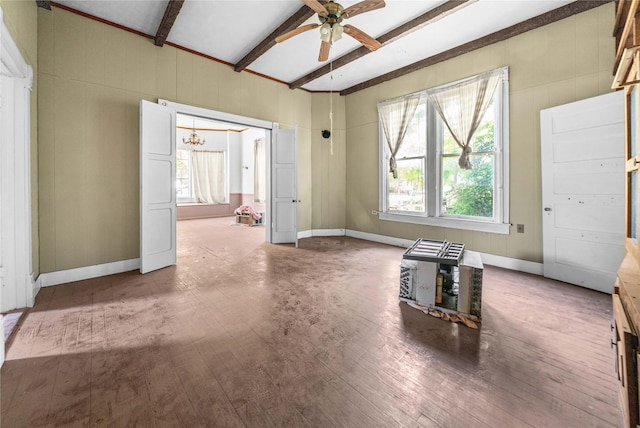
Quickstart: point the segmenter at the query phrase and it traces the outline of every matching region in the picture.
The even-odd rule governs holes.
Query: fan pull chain
[[[332,42],[330,48],[330,110],[329,114],[330,124],[330,153],[332,157],[334,153],[333,146],[333,89],[333,71],[332,64],[333,66],[332,59]]]

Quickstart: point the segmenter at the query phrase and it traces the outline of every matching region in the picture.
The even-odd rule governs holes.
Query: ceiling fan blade
[[[327,60],[329,56],[331,46],[330,42],[328,42],[322,41],[319,54],[318,59],[319,62],[323,62]]]
[[[327,15],[328,13],[327,9],[317,0],[299,0],[303,3],[309,7],[317,13],[321,15]]]
[[[378,9],[385,7],[385,0],[366,0],[355,4],[343,10],[342,14],[348,18],[350,18],[356,15]]]
[[[375,39],[352,25],[347,24],[343,26],[344,32],[358,41],[370,50],[375,51],[381,47],[380,42]]]
[[[315,23],[311,23],[313,24],[309,24],[298,27],[294,29],[275,38],[275,41],[278,43],[285,41],[292,37],[312,29],[316,28],[321,24]]]

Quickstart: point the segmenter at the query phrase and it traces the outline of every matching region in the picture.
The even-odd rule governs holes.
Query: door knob
[[[548,211],[552,211],[553,210],[549,207],[545,207],[544,210],[545,211],[550,212]]]

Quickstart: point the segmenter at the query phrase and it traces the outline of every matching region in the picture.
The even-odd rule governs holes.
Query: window
[[[396,99],[379,103],[381,170],[380,197],[382,205],[379,219],[508,234],[508,69],[507,67]],[[467,134],[471,134],[467,149],[463,149]],[[398,147],[388,140],[402,140]],[[484,111],[476,108],[482,102]],[[456,133],[465,137],[453,138]],[[404,137],[399,139],[404,129]],[[394,157],[392,147],[396,150]]]
[[[176,176],[176,194],[178,203],[195,202],[191,177],[191,169],[190,150],[178,149],[176,151],[176,163],[177,167]]]
[[[178,203],[195,203],[218,204],[228,203],[226,177],[226,160],[224,151],[209,151],[176,149],[176,194]]]
[[[626,208],[627,206],[627,236],[631,241],[633,247],[637,247],[638,238],[639,208],[638,193],[639,193],[638,170],[638,104],[640,101],[638,95],[638,86],[634,85],[626,88],[626,125],[627,129],[626,136],[626,159],[625,166],[627,178],[627,186],[628,190]]]

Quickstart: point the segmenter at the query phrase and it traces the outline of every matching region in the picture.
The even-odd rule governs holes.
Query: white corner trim
[[[37,279],[35,281],[33,278],[33,272],[31,275],[32,290],[32,294],[28,300],[27,305],[29,307],[33,307],[35,304],[35,299],[37,295],[42,287],[42,283],[41,279],[42,275],[39,275]]]
[[[3,337],[3,344],[0,348],[0,367],[2,367],[4,363],[5,359],[5,351],[4,340],[4,336]],[[3,334],[4,335],[4,318],[0,313],[0,330]]]
[[[84,267],[54,272],[42,273],[38,278],[41,287],[47,287],[77,281],[115,274],[135,270],[140,268],[140,258]]]
[[[485,253],[479,252],[483,263],[484,264],[490,265],[507,269],[514,270],[537,275],[543,275],[543,267],[542,263],[534,262]],[[346,229],[346,236],[362,239],[399,247],[407,248],[415,242],[414,240],[409,240],[364,232]]]
[[[300,239],[309,238],[313,237],[312,230],[307,230],[303,231],[298,231],[297,234],[297,239]]]

